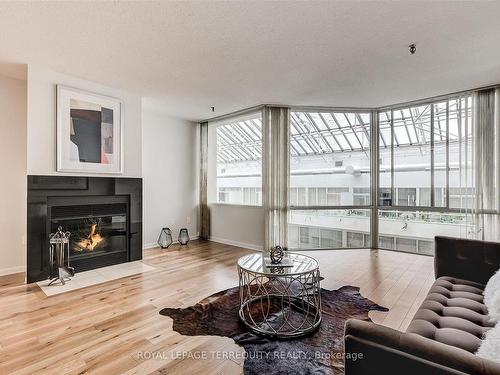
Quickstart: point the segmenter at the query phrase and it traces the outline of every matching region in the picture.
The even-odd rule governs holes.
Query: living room
[[[366,1],[5,1],[0,3],[0,86],[2,195],[0,229],[0,374],[210,374],[500,374],[500,200],[500,98],[499,1]]]

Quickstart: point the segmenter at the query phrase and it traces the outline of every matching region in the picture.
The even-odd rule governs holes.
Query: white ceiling
[[[17,62],[40,65],[61,72],[141,94],[151,98],[148,103],[161,105],[163,111],[182,118],[197,120],[264,103],[310,105],[371,107],[423,98],[500,82],[500,1],[440,2],[375,2],[166,2],[132,2],[0,3],[0,62]],[[412,42],[417,42],[417,54],[410,57],[407,46]],[[217,107],[214,115],[210,110],[211,105]]]

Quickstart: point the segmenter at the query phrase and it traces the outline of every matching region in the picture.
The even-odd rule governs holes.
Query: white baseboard
[[[250,250],[263,251],[263,246],[254,244],[247,243],[216,237],[209,237],[209,241],[225,244],[243,248],[250,249]]]
[[[24,266],[19,266],[15,267],[12,267],[0,269],[0,276],[3,276],[18,273],[22,272],[26,272],[26,267]]]
[[[155,242],[153,243],[148,243],[143,245],[143,250],[146,250],[154,248],[158,248],[160,246]],[[190,241],[195,240],[196,240],[200,237],[196,236],[193,236],[195,237],[190,237]],[[177,240],[173,240],[175,241],[171,244],[177,244],[178,242]]]

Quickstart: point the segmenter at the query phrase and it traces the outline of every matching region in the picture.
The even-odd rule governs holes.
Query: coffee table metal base
[[[321,312],[320,279],[319,268],[304,273],[293,275],[284,274],[279,275],[256,273],[238,267],[239,277],[240,304],[239,315],[240,319],[253,333],[281,339],[302,337],[313,332],[321,325]]]

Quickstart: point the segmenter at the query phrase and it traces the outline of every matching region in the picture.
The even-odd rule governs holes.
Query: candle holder
[[[167,248],[173,243],[172,234],[171,230],[168,228],[162,228],[157,243],[162,249],[166,249]]]
[[[182,228],[179,233],[178,242],[182,245],[187,245],[190,240],[187,228]]]

